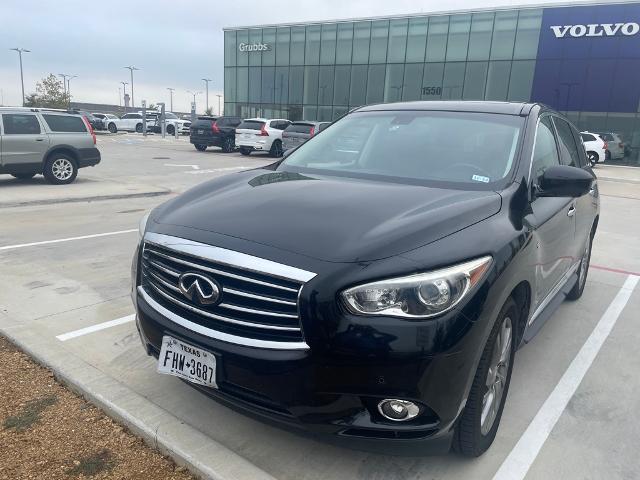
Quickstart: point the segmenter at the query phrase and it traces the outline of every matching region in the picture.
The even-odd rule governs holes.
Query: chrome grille
[[[272,342],[301,342],[303,337],[299,319],[298,296],[305,281],[316,275],[311,273],[254,257],[190,241],[157,234],[147,234],[144,241],[142,260],[142,288],[151,298],[176,315],[211,331],[214,338],[216,331],[235,336]],[[197,273],[216,281],[221,286],[221,298],[215,305],[203,305],[183,295],[179,287],[179,277],[186,273]]]

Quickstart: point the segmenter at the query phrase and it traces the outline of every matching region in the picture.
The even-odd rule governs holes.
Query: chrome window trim
[[[162,234],[147,232],[144,237],[144,241],[205,260],[217,262],[232,267],[240,268],[260,274],[266,274],[287,280],[291,280],[303,283],[307,282],[315,277],[315,273],[262,258],[206,244]]]
[[[189,321],[175,314],[164,307],[151,298],[140,285],[137,289],[138,293],[147,304],[154,310],[167,319],[189,330],[207,337],[228,343],[246,346],[250,347],[277,350],[308,350],[310,346],[305,342],[300,341],[294,342],[289,342],[271,341],[248,338],[229,334],[210,329]]]

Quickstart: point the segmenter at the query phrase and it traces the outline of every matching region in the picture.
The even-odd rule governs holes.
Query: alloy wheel
[[[73,175],[74,167],[70,160],[63,158],[59,158],[54,161],[51,168],[51,172],[55,178],[61,181],[65,181],[69,179]]]
[[[482,410],[480,422],[482,435],[487,435],[492,428],[497,417],[502,401],[507,380],[511,355],[511,349],[513,333],[512,322],[509,317],[505,317],[495,342],[485,383],[486,389],[482,402]]]

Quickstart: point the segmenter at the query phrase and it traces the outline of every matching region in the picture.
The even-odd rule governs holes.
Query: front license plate
[[[159,357],[157,371],[162,374],[172,375],[202,385],[213,388],[217,388],[216,377],[216,357],[211,353],[191,345],[169,336],[163,336],[162,345]]]
[[[203,129],[199,129],[198,128],[197,133],[200,135],[204,134],[204,130]]]

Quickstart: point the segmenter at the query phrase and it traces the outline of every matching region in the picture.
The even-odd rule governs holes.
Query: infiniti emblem
[[[211,305],[216,303],[220,297],[220,287],[216,281],[200,274],[189,272],[182,274],[179,278],[179,288],[182,294],[191,301],[201,305]]]

